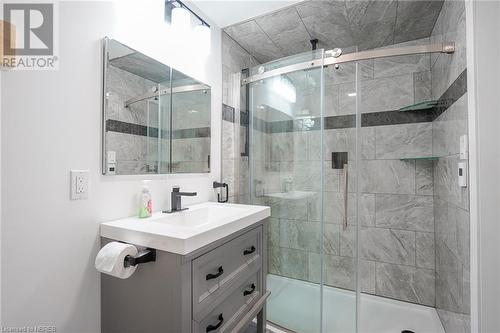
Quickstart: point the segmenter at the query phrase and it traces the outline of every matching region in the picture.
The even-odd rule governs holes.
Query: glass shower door
[[[323,49],[282,59],[251,69],[249,77],[264,74],[261,79],[249,83],[250,137],[250,182],[252,203],[271,206],[271,216],[268,223],[268,267],[267,288],[272,293],[267,303],[267,320],[272,324],[296,332],[346,332],[346,328],[355,330],[355,293],[351,295],[352,307],[342,288],[355,287],[356,267],[352,265],[346,269],[346,260],[340,257],[340,232],[343,227],[345,210],[344,189],[341,185],[347,162],[345,149],[334,144],[343,138],[326,138],[324,129],[332,119],[325,118],[324,110],[332,106],[333,96],[324,94]],[[332,151],[341,153],[335,155],[341,168],[332,168]],[[315,62],[320,65],[304,69],[304,64]],[[326,326],[325,316],[331,317]]]
[[[363,196],[357,194],[358,176],[356,166],[360,156],[362,140],[362,135],[360,129],[361,119],[358,113],[357,91],[360,68],[356,62],[341,64],[337,67],[332,65],[325,67],[324,82],[324,113],[325,125],[323,133],[323,140],[325,161],[324,170],[325,185],[324,190],[324,211],[325,239],[332,239],[330,251],[323,254],[323,332],[357,332],[357,326],[359,294],[363,281],[371,277],[365,277],[364,266],[358,260],[358,247],[359,223],[365,214],[362,208],[373,203]]]

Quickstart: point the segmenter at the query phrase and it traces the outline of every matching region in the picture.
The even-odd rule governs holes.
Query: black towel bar
[[[229,196],[229,188],[227,183],[221,183],[214,181],[213,184],[213,188],[217,188],[221,187],[225,189],[226,191],[225,199],[221,199],[221,194],[219,193],[217,194],[218,202],[220,203],[224,203],[228,202]]]

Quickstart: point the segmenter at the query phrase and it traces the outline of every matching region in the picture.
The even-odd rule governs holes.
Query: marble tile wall
[[[356,97],[352,93],[360,93],[359,106],[363,113],[377,112],[398,110],[399,108],[430,99],[431,95],[431,57],[428,53],[423,55],[403,56],[363,61],[358,63],[360,85],[356,92],[356,63],[350,63],[342,64],[339,69],[335,69],[331,66],[325,69],[325,116],[331,116],[355,114],[356,110]],[[400,47],[416,45],[429,44],[430,38],[424,38],[392,45],[387,47]]]
[[[171,119],[173,132],[173,138],[171,141],[171,169],[173,173],[205,172],[209,172],[210,168],[210,126],[211,122],[210,99],[210,90],[199,91],[177,93],[172,96],[172,108],[173,110]]]
[[[171,143],[172,172],[177,173],[202,172],[209,172],[209,159],[211,139],[210,137],[196,137],[192,138],[173,139]]]
[[[319,40],[319,48],[331,49],[338,47],[345,49],[356,45],[360,51],[429,36],[443,4],[443,0],[423,1],[388,0],[382,1],[323,1],[311,0],[299,2],[295,5],[224,28],[227,33],[261,62],[266,62],[287,56],[293,55],[310,50],[309,40],[315,38]]]
[[[241,156],[245,151],[244,139],[246,138],[246,134],[247,127],[242,126],[241,111],[246,112],[245,108],[246,104],[244,91],[240,87],[241,70],[256,66],[260,63],[229,36],[224,32],[222,32],[222,41],[223,103],[222,140],[222,181],[228,183],[229,186],[230,202],[249,203],[249,173],[248,156]]]
[[[108,102],[108,106],[106,114],[106,119],[117,120],[122,122],[158,128],[158,104],[153,101],[142,101],[134,103],[127,108],[124,107],[124,101],[137,96],[150,90],[156,83],[126,71],[113,66],[109,66],[108,87],[109,87]],[[146,136],[107,131],[106,136],[107,151],[115,151],[117,163],[117,174],[132,174],[153,172],[158,164],[158,139]]]
[[[109,66],[108,87],[109,89],[107,98],[108,106],[106,115],[107,119],[112,119],[135,124],[147,125],[147,114],[146,103],[142,102],[134,103],[127,108],[124,106],[124,102],[129,99],[137,96],[148,91],[156,85],[156,83],[126,71],[113,66]]]
[[[437,311],[446,332],[460,333],[470,332],[470,262],[469,193],[468,188],[458,187],[457,164],[460,160],[459,151],[460,136],[467,134],[467,92],[433,121],[433,154],[440,157],[434,166],[434,198],[436,265],[436,305]],[[466,68],[465,4],[463,0],[457,1],[445,0],[442,9],[430,38],[432,42],[455,41],[456,51],[453,55],[437,55],[432,57],[432,97],[436,98],[442,95],[452,84]]]
[[[430,38],[431,42],[435,43],[451,41],[455,43],[455,53],[451,56],[444,54],[436,54],[431,56],[432,72],[432,96],[436,99],[440,97],[444,92],[455,80],[466,67],[466,34],[465,30],[466,26],[465,17],[465,0],[445,0],[443,6]]]
[[[203,128],[210,127],[210,98],[211,100],[210,90],[196,90],[198,91],[184,92],[173,94],[172,99],[172,104],[174,112],[172,114],[172,125],[173,129],[182,129]]]
[[[360,248],[362,287],[364,292],[426,305],[435,306],[435,297],[433,187],[432,161],[399,161],[407,151],[413,156],[430,156],[432,152],[432,123],[412,124],[368,127],[363,128],[360,178],[356,179],[355,152],[355,129],[339,129],[325,130],[325,161],[320,161],[319,131],[284,133],[261,134],[267,137],[261,148],[269,150],[267,163],[260,169],[256,169],[256,176],[261,183],[261,200],[272,207],[269,234],[270,255],[269,260],[270,273],[314,282],[319,282],[321,241],[325,255],[325,283],[337,287],[353,289],[355,280],[356,234],[356,220],[361,226],[359,238]],[[343,172],[332,168],[331,151],[349,151],[348,227],[344,230],[341,224],[344,216]],[[324,236],[321,240],[321,162],[324,167]],[[297,198],[276,197],[276,193],[286,193],[286,187]],[[358,200],[356,194],[356,184],[359,180],[361,193]],[[359,199],[359,215],[357,220],[356,204]]]

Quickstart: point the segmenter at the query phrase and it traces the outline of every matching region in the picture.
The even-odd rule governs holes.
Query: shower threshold
[[[318,333],[320,318],[320,290],[319,285],[299,280],[269,274],[267,280],[267,288],[271,293],[267,303],[267,332],[280,333],[296,332],[301,333]],[[367,294],[361,294],[359,330],[360,333],[400,333],[404,330],[408,330],[418,333],[445,333],[442,325],[434,308]],[[327,286],[323,287],[323,302],[324,306],[323,317],[324,324],[323,333],[345,333],[356,332],[355,323],[356,294],[352,291]]]

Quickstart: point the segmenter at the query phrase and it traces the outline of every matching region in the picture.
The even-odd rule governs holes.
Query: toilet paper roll
[[[135,256],[138,252],[137,248],[133,245],[117,242],[110,242],[103,247],[98,253],[95,260],[95,266],[97,270],[103,273],[123,279],[130,277],[135,271],[137,266],[131,266],[125,267],[124,260],[127,255]]]

